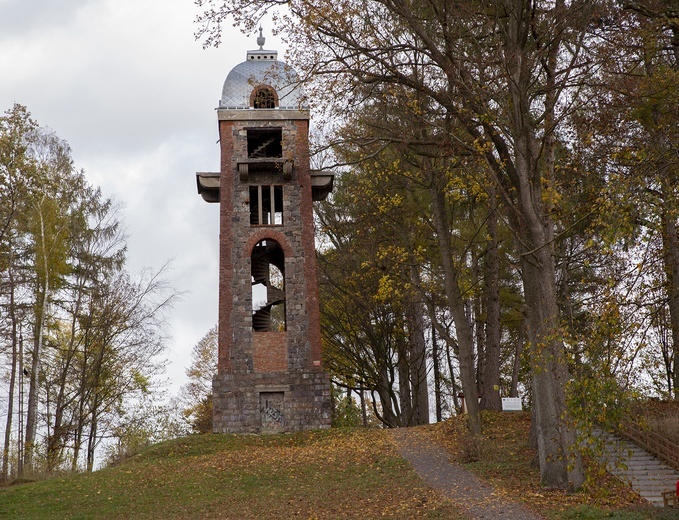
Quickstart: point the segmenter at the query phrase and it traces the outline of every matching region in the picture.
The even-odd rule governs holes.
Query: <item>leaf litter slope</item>
[[[156,445],[120,466],[85,475],[56,479],[0,490],[0,518],[41,519],[45,518],[84,519],[162,518],[167,519],[269,519],[292,518],[314,519],[385,518],[403,519],[420,518],[462,519],[451,504],[426,487],[404,460],[399,457],[385,430],[352,430],[334,429],[286,435],[255,436],[211,435],[189,437]]]
[[[451,463],[447,453],[420,431],[412,429],[393,430],[393,435],[399,447],[399,451],[411,464],[420,476],[446,497],[450,499],[471,518],[481,518],[489,520],[541,520],[543,517],[525,507],[511,497],[500,492],[460,464]]]
[[[447,453],[450,460],[462,465],[495,488],[495,493],[499,502],[505,498],[520,501],[534,512],[551,519],[593,519],[644,520],[650,519],[679,520],[679,511],[662,511],[650,506],[626,484],[604,471],[590,459],[586,460],[589,479],[583,489],[577,493],[541,488],[539,473],[534,463],[535,451],[529,447],[531,417],[529,412],[482,412],[483,432],[474,442],[477,449],[469,450],[470,441],[462,416],[420,429],[418,433],[441,446]]]

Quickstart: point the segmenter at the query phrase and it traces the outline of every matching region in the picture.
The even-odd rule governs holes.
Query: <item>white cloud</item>
[[[231,68],[245,59],[245,49],[255,48],[255,37],[246,37],[234,28],[224,35],[222,48],[205,50],[194,39],[196,8],[189,0],[0,0],[0,110],[6,111],[15,101],[27,106],[38,123],[51,128],[71,145],[76,166],[84,168],[89,181],[101,187],[105,195],[122,201],[128,231],[129,265],[133,272],[147,266],[157,269],[172,259],[171,283],[177,290],[187,292],[170,317],[173,339],[170,343],[168,375],[181,384],[192,346],[217,322],[218,240],[218,205],[205,203],[196,192],[195,171],[218,171],[219,155],[216,112],[223,81]],[[282,49],[278,40],[268,38],[267,47]]]

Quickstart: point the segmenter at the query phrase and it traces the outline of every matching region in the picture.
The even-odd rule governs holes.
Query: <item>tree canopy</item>
[[[348,182],[344,187],[362,186],[362,198],[335,196],[333,213],[324,210],[329,241],[323,255],[333,269],[351,270],[328,280],[329,327],[352,327],[327,339],[340,339],[339,367],[360,355],[361,369],[347,369],[344,378],[361,376],[366,384],[376,349],[388,336],[378,332],[378,320],[367,320],[364,327],[335,313],[351,307],[333,301],[344,293],[356,302],[378,312],[381,294],[389,294],[388,304],[423,305],[435,355],[429,355],[438,377],[442,375],[436,338],[444,339],[456,362],[449,364],[448,378],[465,393],[472,432],[479,430],[477,397],[482,391],[484,407],[505,379],[529,389],[541,472],[545,487],[577,488],[584,480],[575,435],[596,421],[615,421],[607,407],[650,381],[662,395],[677,397],[677,80],[679,26],[671,1],[505,0],[199,0],[198,35],[206,45],[219,45],[223,22],[229,20],[250,31],[267,11],[277,10],[276,25],[290,44],[289,60],[304,80],[320,125],[318,148]],[[648,376],[639,381],[631,375],[643,368]],[[359,303],[353,291],[369,291]],[[409,331],[406,319],[393,330]],[[407,316],[389,309],[388,316]]]

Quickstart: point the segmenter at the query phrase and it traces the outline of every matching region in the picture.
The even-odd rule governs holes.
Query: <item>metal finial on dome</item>
[[[260,25],[259,31],[259,35],[256,41],[258,46],[259,44],[260,50],[263,50],[263,47],[265,43],[265,36],[264,38],[262,32],[262,28]]]

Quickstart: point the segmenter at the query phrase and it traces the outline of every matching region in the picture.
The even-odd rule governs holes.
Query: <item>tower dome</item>
[[[277,59],[277,51],[263,49],[264,41],[260,27],[260,35],[257,40],[260,49],[247,51],[245,61],[237,65],[229,72],[223,85],[222,94],[219,104],[219,109],[275,108],[293,110],[308,109],[308,105],[297,74],[291,67]],[[256,99],[257,91],[265,90],[268,95],[272,96],[271,106],[263,106],[257,107]]]

